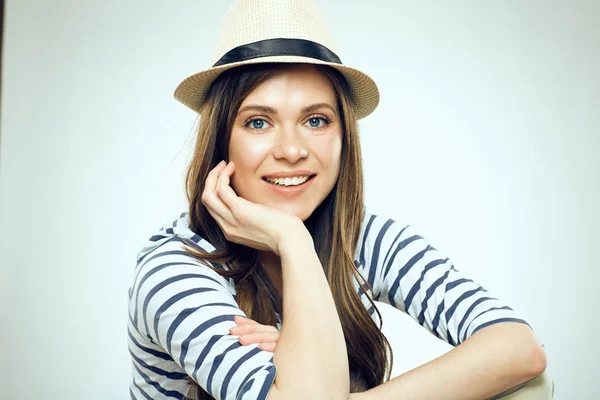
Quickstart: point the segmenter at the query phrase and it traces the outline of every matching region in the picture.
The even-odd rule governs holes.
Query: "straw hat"
[[[342,73],[350,85],[358,119],[364,118],[375,109],[379,101],[379,91],[374,81],[367,75],[356,69],[343,65],[335,50],[335,46],[318,9],[311,0],[237,0],[226,13],[221,25],[214,54],[212,67],[190,76],[181,82],[174,92],[175,98],[186,106],[199,113],[210,85],[222,72],[240,65],[271,62],[290,63],[304,63],[326,65],[333,67]]]

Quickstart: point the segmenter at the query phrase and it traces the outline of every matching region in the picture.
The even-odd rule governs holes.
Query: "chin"
[[[303,221],[309,218],[313,211],[305,206],[299,207],[289,204],[280,204],[274,205],[274,204],[269,206],[296,216]]]

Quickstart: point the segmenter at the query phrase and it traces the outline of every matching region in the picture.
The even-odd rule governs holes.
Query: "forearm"
[[[275,384],[276,390],[285,395],[280,397],[287,399],[306,399],[310,398],[348,399],[349,377],[347,354],[343,332],[332,295],[322,267],[315,250],[311,239],[301,236],[282,249],[281,256],[283,283],[283,322],[273,362],[278,368]]]
[[[516,323],[502,323],[482,329],[455,349],[436,359],[391,380],[358,396],[351,396],[365,400],[370,399],[377,400],[402,398],[409,399],[433,399],[437,400],[448,399],[486,399],[526,381],[542,373],[546,366],[546,358],[540,343],[527,325]]]

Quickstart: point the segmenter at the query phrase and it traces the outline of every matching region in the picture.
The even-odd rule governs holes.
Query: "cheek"
[[[235,163],[236,169],[234,174],[231,179],[231,183],[236,192],[243,197],[247,197],[249,189],[255,180],[261,179],[256,174],[257,170],[267,154],[270,148],[270,144],[264,141],[248,138],[244,140],[237,135],[232,134],[229,147],[229,160]]]
[[[272,146],[268,138],[244,133],[234,129],[231,136],[228,148],[230,160],[242,164],[247,164],[263,159]]]
[[[341,137],[333,137],[327,144],[325,148],[327,149],[328,168],[331,172],[332,178],[337,178],[339,171],[340,162],[341,158]]]

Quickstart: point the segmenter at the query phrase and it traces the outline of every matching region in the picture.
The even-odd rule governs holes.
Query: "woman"
[[[388,398],[488,398],[543,373],[546,364],[544,352],[528,325],[511,310],[456,269],[409,226],[369,212],[363,204],[362,168],[357,120],[370,114],[378,103],[377,87],[367,75],[343,65],[333,50],[318,13],[310,1],[269,1],[238,0],[225,17],[213,67],[183,80],[174,96],[201,115],[195,151],[186,179],[189,211],[158,232],[140,252],[130,295],[129,345],[133,360],[132,398],[298,399]],[[460,346],[434,361],[390,381],[392,358],[390,346],[381,332],[381,318],[373,300],[384,301],[404,311],[444,341]]]

